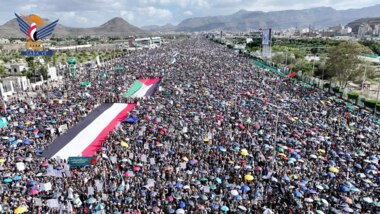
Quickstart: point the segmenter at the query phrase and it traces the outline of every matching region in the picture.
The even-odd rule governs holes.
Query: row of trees
[[[359,56],[363,55],[376,53],[377,55],[380,51],[380,44],[372,41],[350,42],[319,39],[274,39],[272,43],[272,48],[273,52],[278,52],[272,57],[272,61],[276,64],[280,64],[291,67],[293,71],[302,71],[303,74],[310,76],[315,76],[324,79],[328,79],[336,81],[342,87],[346,87],[348,82],[352,81],[361,82],[364,75],[365,69],[364,63]],[[261,38],[253,38],[252,42],[247,44],[247,48],[252,51],[259,50],[261,47]],[[376,73],[371,67],[367,66],[366,77],[372,78],[376,78]],[[318,61],[307,61],[304,57],[308,54],[320,57]]]

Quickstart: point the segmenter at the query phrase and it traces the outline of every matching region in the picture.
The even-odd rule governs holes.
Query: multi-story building
[[[361,24],[359,27],[358,31],[358,35],[361,36],[372,34],[372,27],[367,23],[363,23],[365,24]]]
[[[347,26],[343,29],[342,29],[340,33],[343,35],[346,35],[352,33],[352,28]]]
[[[375,35],[380,36],[380,24],[376,24],[374,27],[373,31],[373,35]]]

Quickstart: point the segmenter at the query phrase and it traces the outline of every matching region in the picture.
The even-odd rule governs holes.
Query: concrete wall
[[[9,77],[2,80],[2,83],[0,83],[0,97],[7,101],[7,97],[21,91],[26,91],[29,89],[36,89],[37,86],[40,86],[49,81],[47,80],[43,80],[43,77],[41,76],[42,81],[41,81],[34,83],[30,83],[29,79],[25,77]],[[57,77],[55,80],[63,79],[61,77]]]

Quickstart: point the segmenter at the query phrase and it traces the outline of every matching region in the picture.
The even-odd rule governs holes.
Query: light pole
[[[376,117],[377,111],[377,107],[379,98],[380,88],[380,84],[378,84],[377,94],[376,98],[376,102],[374,110],[374,114]]]
[[[361,88],[361,91],[363,91],[366,77],[367,69],[367,63],[365,63],[365,68],[364,75]]]

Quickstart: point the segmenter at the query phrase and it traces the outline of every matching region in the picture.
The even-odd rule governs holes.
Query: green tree
[[[312,72],[313,71],[312,64],[307,61],[308,60],[300,59],[299,61],[298,59],[293,68],[293,71],[299,72],[297,71],[302,71],[302,73],[311,76],[309,75],[313,75]]]
[[[26,57],[26,60],[29,70],[33,73],[35,69],[35,65],[34,58],[32,57]]]
[[[336,77],[340,86],[345,88],[349,81],[353,81],[359,77],[362,76],[364,71],[361,67],[362,61],[359,57],[359,55],[364,54],[369,54],[372,52],[369,48],[362,45],[356,42],[342,42],[337,46],[329,49],[329,57],[327,61],[327,74],[332,77]]]
[[[319,61],[315,63],[314,76],[320,77],[321,78],[326,79],[326,77],[329,77],[325,75],[327,67],[326,62],[326,58],[321,57],[320,61]]]
[[[303,51],[299,49],[295,49],[291,51],[294,53],[296,59],[304,59],[306,54],[305,51]]]
[[[39,75],[42,75],[45,80],[48,78],[48,74],[47,69],[45,66],[40,66],[38,70]]]
[[[276,64],[285,64],[286,58],[285,54],[281,53],[279,53],[272,57],[272,61]]]
[[[6,74],[6,70],[4,66],[2,65],[0,65],[0,75],[1,77],[5,75]]]

